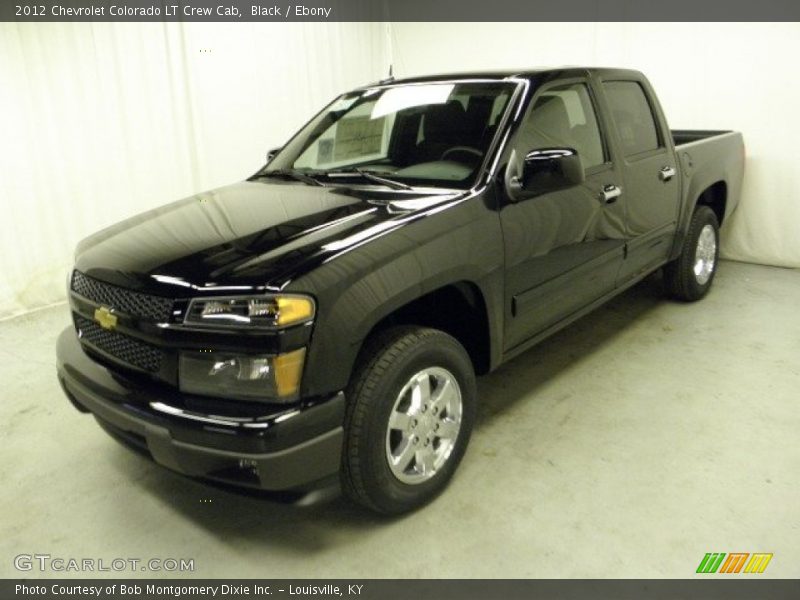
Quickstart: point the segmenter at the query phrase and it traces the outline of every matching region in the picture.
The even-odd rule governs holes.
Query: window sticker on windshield
[[[317,164],[323,164],[330,163],[333,159],[333,153],[334,139],[329,138],[327,139],[320,139],[318,143]]]
[[[385,118],[371,119],[365,116],[341,119],[337,124],[333,154],[336,161],[344,160],[381,153]]]

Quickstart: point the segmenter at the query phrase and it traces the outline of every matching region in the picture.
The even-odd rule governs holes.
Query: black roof
[[[404,78],[391,80],[392,79],[381,80],[380,84],[415,83],[450,80],[487,79],[501,80],[511,78],[531,79],[541,75],[558,73],[564,77],[575,76],[586,76],[590,74],[612,74],[627,76],[641,77],[641,73],[634,70],[613,68],[570,66],[560,66],[556,67],[544,67],[521,69],[474,71],[464,72],[443,73]]]
[[[460,72],[442,73],[397,79],[395,83],[406,83],[441,80],[482,79],[529,78],[547,71],[578,70],[585,72],[587,69],[572,67],[562,67],[560,68],[533,68],[523,69],[495,70]]]

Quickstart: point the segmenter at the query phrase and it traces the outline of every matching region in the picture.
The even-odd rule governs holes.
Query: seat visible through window
[[[538,98],[521,131],[518,144],[522,152],[543,148],[566,147],[577,150],[584,167],[589,168],[602,164],[604,160],[604,150],[595,114],[587,88],[584,84],[574,84],[548,90]]]
[[[456,146],[462,146],[466,144],[466,113],[462,104],[457,101],[450,101],[445,104],[433,105],[425,111],[422,121],[422,130],[423,138],[418,145],[418,161],[439,161],[445,151]]]

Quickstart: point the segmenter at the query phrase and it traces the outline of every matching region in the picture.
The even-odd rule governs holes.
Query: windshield
[[[437,83],[370,88],[341,96],[301,130],[276,156],[261,174],[291,171],[336,180],[353,177],[373,185],[381,184],[377,174],[388,184],[423,185],[444,185],[457,188],[468,188],[482,163],[515,88],[513,82],[483,82]]]

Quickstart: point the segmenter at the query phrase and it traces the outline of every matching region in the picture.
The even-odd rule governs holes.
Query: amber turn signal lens
[[[277,315],[277,326],[284,326],[313,319],[314,314],[314,305],[311,299],[305,297],[295,296],[278,296],[276,300],[278,308]]]
[[[276,391],[280,398],[292,397],[298,394],[304,363],[306,348],[302,348],[285,354],[278,355],[274,357],[273,365]]]

